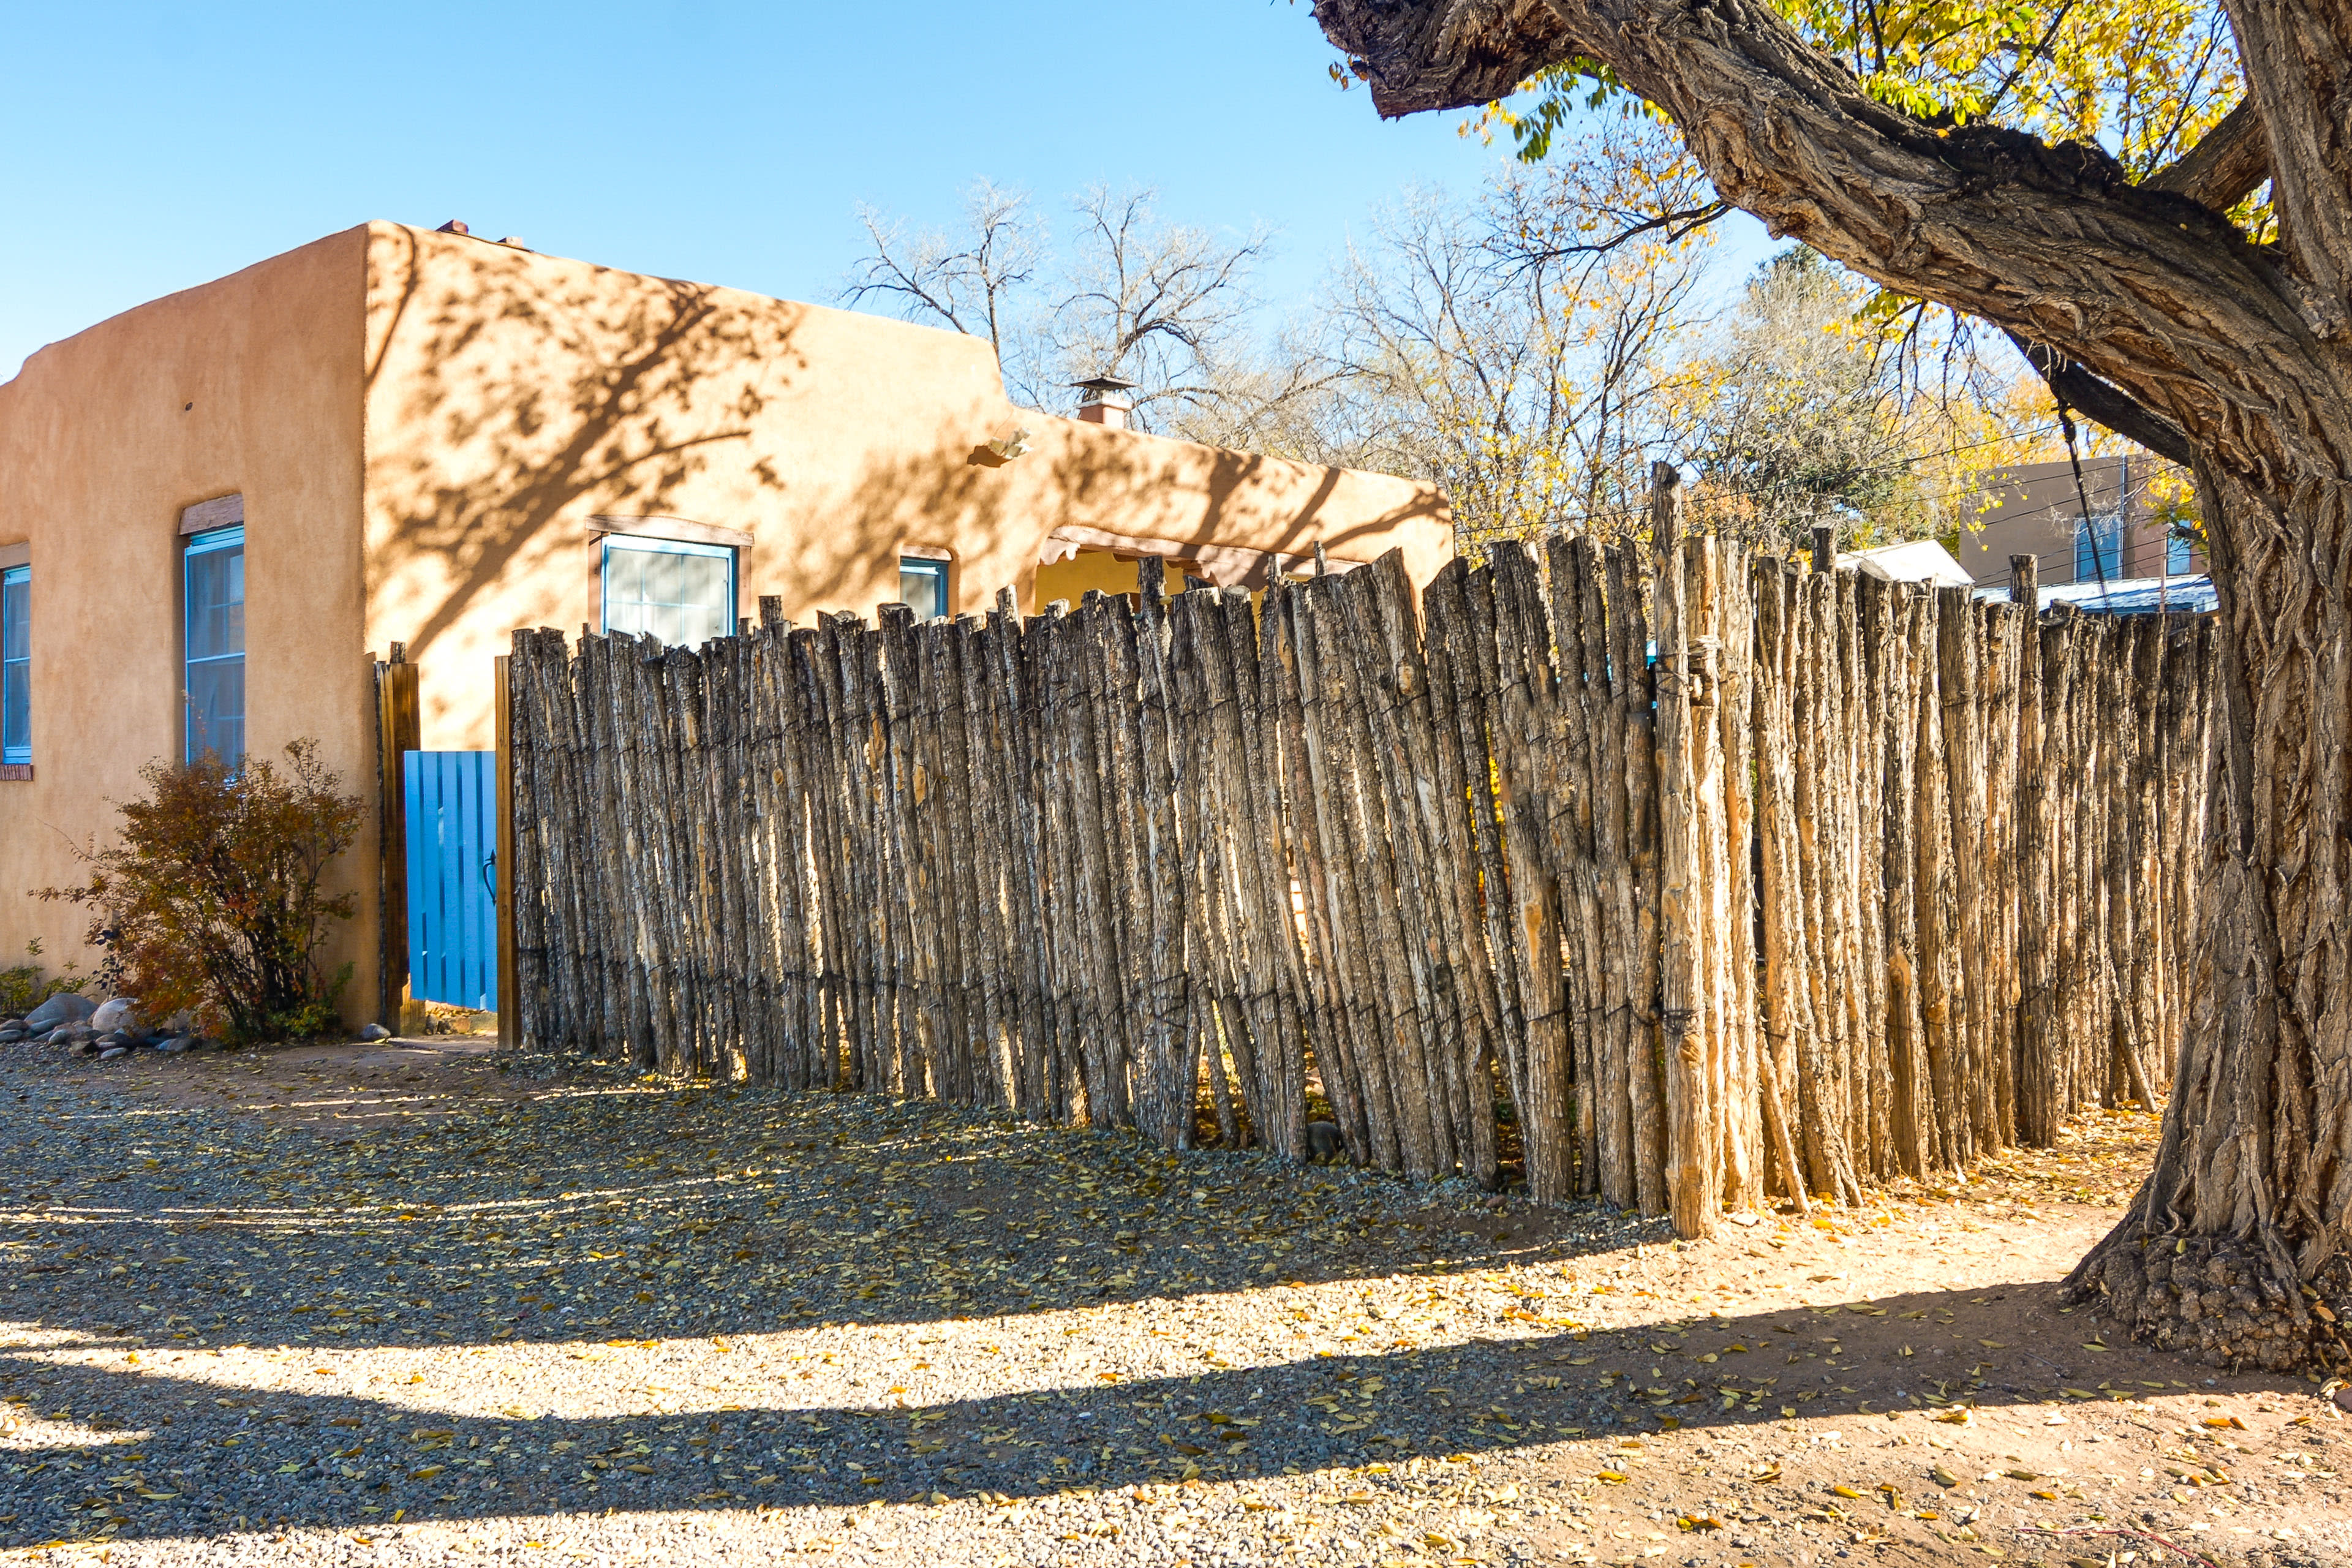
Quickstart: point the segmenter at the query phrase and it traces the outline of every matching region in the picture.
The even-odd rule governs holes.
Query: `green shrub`
[[[351,966],[330,977],[319,960],[334,921],[352,917],[355,895],[324,896],[320,885],[331,862],[354,840],[363,812],[359,797],[339,794],[340,777],[319,762],[315,740],[290,742],[283,774],[266,761],[247,759],[233,770],[212,753],[185,764],[152,763],[142,771],[149,796],[119,805],[122,818],[119,845],[78,851],[91,875],[81,887],[37,889],[36,898],[76,903],[92,910],[88,941],[108,953],[99,977],[118,992],[136,995],[149,1018],[191,1011],[201,1027],[237,1043],[317,1037],[339,1026],[335,1003]]]
[[[72,973],[74,965],[68,963],[66,974],[47,977],[37,961],[0,971],[0,1016],[21,1017],[54,994],[63,992],[79,992],[89,978]],[[26,953],[28,961],[36,961],[42,955],[42,943],[37,937],[27,943]]]

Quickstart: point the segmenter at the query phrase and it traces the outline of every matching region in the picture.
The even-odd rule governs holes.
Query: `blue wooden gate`
[[[417,999],[484,1010],[498,1007],[496,888],[496,752],[404,752],[403,755],[408,893],[410,994]]]

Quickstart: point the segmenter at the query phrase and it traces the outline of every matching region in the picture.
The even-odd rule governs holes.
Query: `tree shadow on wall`
[[[890,574],[901,542],[950,544],[966,563],[983,558],[992,544],[1011,544],[1015,554],[983,581],[965,581],[964,606],[980,609],[1036,564],[1037,548],[1055,528],[1079,525],[1167,543],[1174,558],[1233,542],[1243,530],[1261,548],[1297,560],[1311,557],[1318,542],[1334,555],[1367,561],[1390,546],[1383,535],[1401,522],[1446,518],[1444,500],[1433,490],[1373,516],[1336,521],[1329,511],[1341,475],[1326,469],[1303,487],[1291,476],[1313,470],[1284,459],[1156,439],[1051,441],[1007,463],[976,462],[965,432],[944,432],[938,445],[918,456],[869,461],[846,486],[844,509],[826,517],[824,528],[773,544],[774,576],[757,586],[818,611],[848,611],[871,617],[876,604],[896,596]],[[1263,586],[1263,565],[1248,585]]]
[[[1444,518],[1444,500],[1429,489],[1373,518],[1337,515],[1341,474],[1274,458],[1052,421],[1031,451],[1009,462],[979,462],[973,439],[992,433],[947,415],[914,450],[860,459],[856,452],[801,454],[777,422],[779,399],[812,395],[804,333],[812,308],[698,284],[582,267],[482,241],[383,228],[370,239],[367,480],[372,519],[365,569],[371,603],[406,595],[417,609],[406,640],[419,658],[494,595],[511,593],[538,573],[548,585],[533,620],[572,603],[575,582],[542,562],[588,514],[688,515],[758,531],[747,588],[782,593],[792,604],[870,611],[877,599],[895,597],[896,552],[911,538],[952,545],[967,563],[996,558],[963,596],[971,605],[1024,576],[1051,529],[1075,523],[1173,543],[1176,554],[1226,542],[1244,528],[1263,547],[1304,558],[1318,542],[1346,558],[1378,554],[1377,535],[1404,521]],[[1044,417],[983,397],[977,420]],[[867,367],[829,367],[848,386]]]
[[[371,417],[389,427],[369,440],[369,489],[394,515],[387,537],[370,543],[366,583],[372,601],[403,573],[428,560],[446,573],[446,584],[408,639],[418,654],[448,631],[578,502],[621,514],[660,513],[684,483],[728,464],[747,493],[782,491],[784,478],[751,449],[755,418],[805,365],[793,341],[805,308],[780,300],[756,311],[715,286],[549,266],[529,254],[468,239],[459,260],[424,258],[425,237],[404,228],[371,242],[371,321],[383,322],[370,347],[365,384]]]
[[[1233,531],[1246,527],[1262,550],[1293,559],[1310,557],[1318,542],[1335,556],[1368,562],[1390,546],[1389,531],[1403,522],[1447,520],[1448,512],[1440,492],[1423,488],[1410,503],[1350,521],[1328,514],[1343,473],[1252,453],[1138,438],[1105,451],[1075,447],[1055,456],[1050,489],[1058,506],[1040,532],[1064,523],[1120,520],[1117,532],[1169,541],[1188,553],[1232,541]],[[1263,532],[1266,503],[1250,499],[1266,490],[1285,491],[1286,476],[1305,473],[1315,477],[1304,495],[1279,503],[1276,532]],[[1178,454],[1205,449],[1212,454],[1205,474],[1194,470]],[[1171,498],[1198,511],[1193,518],[1166,515]]]

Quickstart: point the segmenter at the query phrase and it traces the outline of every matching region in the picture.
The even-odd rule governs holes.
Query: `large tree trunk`
[[[1868,96],[1843,65],[1810,47],[1762,0],[1318,0],[1316,16],[1390,114],[1483,102],[1571,55],[1597,61],[1671,117],[1725,199],[1875,280],[2000,324],[2072,406],[2198,471],[2223,612],[2222,686],[2202,894],[2211,913],[2157,1168],[2130,1215],[2076,1270],[2072,1286],[2137,1334],[2225,1363],[2347,1366],[2336,1322],[2352,1306],[2352,982],[2347,973],[2352,838],[2352,26],[2320,0],[2231,0],[2250,97],[2185,158],[2138,184],[2097,147],[2049,145],[2000,126],[1926,125]],[[2256,246],[2223,215],[2269,177],[2282,239]]]
[[[2347,811],[2347,722],[2352,722],[2352,668],[2344,552],[2352,540],[2342,486],[2311,487],[2288,499],[2211,478],[2201,485],[2221,604],[2223,643],[2207,829],[2200,856],[2206,931],[2157,1163],[2126,1218],[2074,1269],[2067,1289],[2138,1336],[2221,1364],[2344,1369],[2351,1360],[2337,1323],[2352,1288],[2352,1053],[2347,1053],[2347,889],[2352,811]]]

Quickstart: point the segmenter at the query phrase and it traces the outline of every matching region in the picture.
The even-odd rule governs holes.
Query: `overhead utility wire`
[[[1998,445],[2060,428],[2055,423],[2032,426],[2009,435],[1944,449],[1937,453],[1917,455],[1861,470],[1863,476],[1897,471],[1935,458]],[[1648,509],[1645,505],[1593,509],[1581,514],[1588,517],[1647,515]],[[1728,499],[1745,496],[1759,496],[1774,493],[1761,487],[1715,490],[1707,499]]]

